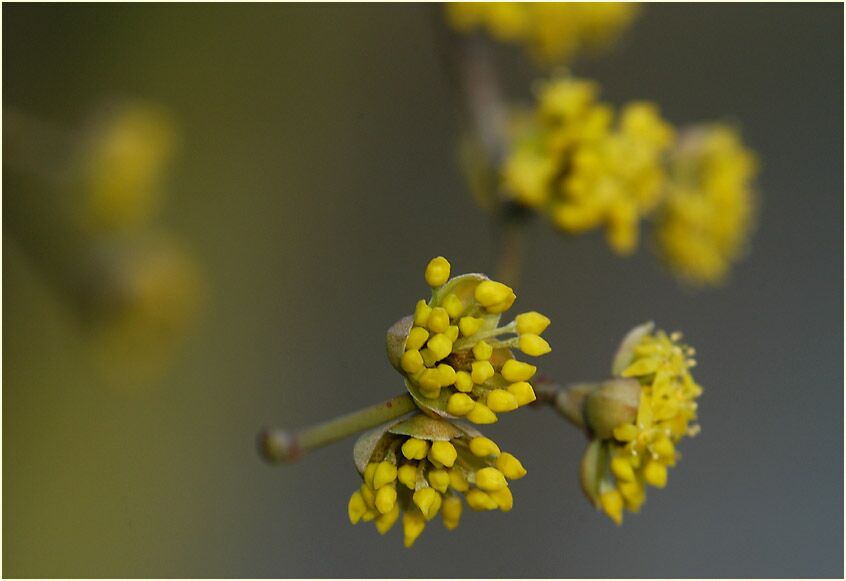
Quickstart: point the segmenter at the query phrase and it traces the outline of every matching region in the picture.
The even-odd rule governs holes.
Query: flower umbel
[[[503,167],[503,180],[507,193],[517,201],[547,213],[557,227],[568,233],[578,234],[604,225],[607,229],[607,239],[612,248],[622,255],[632,252],[638,244],[640,218],[650,214],[661,200],[665,178],[663,159],[674,138],[673,129],[660,115],[654,103],[635,102],[625,105],[614,123],[614,110],[608,105],[597,101],[598,87],[590,81],[570,78],[559,78],[544,85],[539,94],[537,107],[531,118],[516,121],[511,152]]]
[[[347,508],[351,524],[373,521],[380,534],[386,534],[402,516],[405,547],[411,547],[430,521],[440,514],[445,527],[451,531],[458,526],[463,508],[462,497],[473,510],[511,510],[514,501],[507,481],[522,478],[527,472],[512,454],[501,452],[496,443],[483,436],[470,426],[459,422],[449,422],[417,413],[409,419],[385,426],[361,436],[355,447],[355,462],[364,482],[352,495]]]
[[[418,300],[414,315],[401,320],[388,333],[388,355],[393,365],[405,375],[407,388],[421,408],[440,417],[453,418],[464,417],[477,425],[497,422],[497,413],[512,411],[535,400],[535,395],[529,380],[536,371],[535,366],[515,360],[511,351],[516,348],[533,357],[549,353],[551,348],[541,335],[550,323],[548,318],[536,312],[522,313],[507,325],[499,326],[501,314],[511,307],[516,298],[512,289],[481,274],[466,274],[449,279],[450,265],[442,256],[430,261],[425,274],[426,281],[433,288],[431,300]]]
[[[671,269],[682,279],[693,284],[718,284],[725,279],[731,266],[743,252],[752,224],[755,206],[755,197],[752,184],[757,172],[757,161],[755,155],[744,147],[736,130],[724,125],[693,127],[680,137],[678,149],[671,158],[667,200],[658,216],[657,227],[657,242],[662,256]]]
[[[630,23],[637,14],[638,8],[637,4],[608,2],[596,3],[530,3],[502,2],[480,3],[460,2],[445,4],[448,20],[453,27],[462,32],[468,32],[480,28],[485,30],[498,41],[524,45],[538,62],[545,65],[567,62],[584,49],[593,50],[603,48],[611,44]]]
[[[629,400],[632,386],[639,387],[636,405],[632,405],[628,418],[618,405],[612,412],[620,423],[613,427],[611,434],[595,434],[582,461],[582,486],[589,498],[618,524],[622,523],[623,509],[638,512],[646,497],[646,484],[662,489],[667,483],[668,468],[674,466],[680,457],[675,446],[686,436],[693,436],[699,432],[699,424],[692,424],[697,418],[697,399],[703,391],[689,372],[695,364],[693,349],[683,344],[679,332],[668,335],[662,331],[654,331],[650,322],[632,330],[624,341],[615,359],[613,373],[621,378],[611,388],[620,401]],[[591,393],[585,399],[585,410],[591,403]],[[586,427],[591,431],[591,418],[586,417]]]

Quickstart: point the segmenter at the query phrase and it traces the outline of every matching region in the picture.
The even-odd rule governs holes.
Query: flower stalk
[[[384,423],[398,418],[417,409],[411,396],[406,393],[382,402],[309,427],[301,428],[293,432],[277,428],[268,428],[259,433],[259,445],[261,453],[268,462],[281,463],[296,462],[309,452],[350,436],[378,426]]]

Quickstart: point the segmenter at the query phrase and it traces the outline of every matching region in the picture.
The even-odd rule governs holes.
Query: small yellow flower
[[[658,216],[657,241],[661,255],[673,272],[682,279],[693,284],[717,284],[724,281],[732,265],[743,253],[753,222],[755,207],[755,193],[751,184],[757,173],[757,161],[755,155],[743,146],[737,131],[727,126],[715,125],[693,128],[685,133],[676,152],[671,160],[667,200]]]
[[[403,516],[405,547],[411,547],[430,521],[440,514],[447,529],[452,530],[458,526],[462,511],[462,495],[473,510],[510,510],[514,504],[508,481],[519,479],[527,472],[513,455],[501,452],[495,443],[467,426],[463,427],[419,413],[410,418],[387,426],[361,437],[355,447],[355,462],[362,476],[362,484],[351,496],[348,505],[348,516],[352,524],[373,521],[380,534],[384,534]]]
[[[637,4],[608,2],[596,3],[530,3],[500,2],[482,3],[458,2],[445,5],[449,23],[458,31],[469,32],[478,28],[484,29],[498,41],[523,45],[539,63],[545,65],[568,62],[580,52],[603,48],[611,44],[631,22],[639,10]]]
[[[646,485],[662,488],[667,484],[668,468],[674,466],[678,458],[675,445],[685,437],[697,434],[697,399],[703,392],[689,371],[695,365],[693,349],[681,343],[681,334],[668,335],[662,331],[653,332],[651,323],[635,328],[624,341],[614,363],[614,374],[636,381],[640,384],[639,402],[630,419],[616,426],[609,437],[593,439],[584,457],[582,467],[582,485],[591,500],[619,525],[622,521],[623,509],[637,513],[646,498]],[[627,384],[619,383],[619,389],[627,389]]]
[[[405,375],[407,387],[419,406],[442,417],[453,418],[463,417],[474,423],[485,424],[497,421],[497,414],[514,410],[535,400],[535,395],[529,380],[535,372],[536,367],[513,359],[512,349],[519,349],[529,356],[538,357],[551,351],[549,343],[539,335],[551,324],[548,318],[535,311],[520,314],[508,324],[500,326],[500,315],[513,305],[516,295],[511,287],[478,274],[467,274],[445,280],[441,274],[450,272],[450,265],[442,256],[430,261],[425,277],[428,283],[441,282],[440,286],[434,287],[430,301],[418,301],[414,314],[398,323],[389,331],[388,350],[391,363]]]

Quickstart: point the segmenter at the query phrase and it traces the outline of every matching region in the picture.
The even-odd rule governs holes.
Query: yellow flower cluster
[[[445,417],[464,417],[476,424],[494,423],[498,413],[512,411],[535,400],[535,394],[529,381],[537,367],[513,358],[511,348],[517,348],[533,358],[551,352],[549,344],[540,336],[550,323],[548,318],[536,312],[522,313],[507,325],[499,326],[500,315],[511,307],[516,298],[512,289],[505,285],[474,274],[450,278],[450,263],[441,256],[428,263],[425,274],[426,281],[433,289],[432,300],[419,300],[405,340],[398,366],[406,376],[409,390],[421,406]]]
[[[523,44],[541,64],[566,63],[584,49],[600,49],[612,43],[637,15],[638,8],[637,4],[609,2],[585,3],[460,2],[445,4],[448,22],[458,31],[469,32],[478,28],[484,29],[498,41]]]
[[[622,523],[623,508],[636,513],[645,500],[645,485],[662,488],[666,485],[668,468],[675,465],[677,459],[676,444],[685,436],[698,434],[699,426],[690,424],[697,419],[697,399],[703,391],[690,374],[690,368],[695,365],[693,349],[681,343],[681,334],[675,333],[669,336],[662,331],[653,333],[648,325],[637,330],[640,337],[631,342],[630,361],[620,374],[624,378],[635,378],[641,385],[639,403],[634,421],[620,424],[613,431],[613,437],[605,442],[610,473],[605,473],[599,483],[599,502],[603,510],[618,524]]]
[[[757,173],[757,161],[755,155],[743,146],[737,131],[723,124],[695,128],[685,134],[671,160],[667,200],[657,220],[657,242],[662,256],[671,269],[682,279],[695,284],[717,284],[725,279],[731,266],[743,252],[753,221],[755,198],[751,183]]]
[[[430,521],[440,514],[445,527],[451,531],[458,526],[463,508],[462,495],[470,508],[477,511],[500,510],[507,513],[513,507],[513,498],[507,482],[524,477],[527,472],[516,457],[500,450],[496,443],[471,429],[463,430],[446,422],[419,414],[410,420],[389,429],[374,448],[363,470],[363,485],[350,496],[348,514],[352,524],[373,521],[380,534],[388,533],[403,512],[404,545],[410,548]]]
[[[653,211],[661,200],[665,178],[663,158],[674,140],[673,128],[660,117],[657,106],[646,102],[632,102],[623,107],[615,122],[613,108],[597,101],[598,87],[594,82],[570,78],[561,78],[548,83],[541,89],[535,114],[516,126],[515,136],[509,156],[503,168],[503,180],[507,193],[517,201],[546,213],[559,228],[569,233],[579,233],[606,225],[608,242],[616,252],[623,254],[631,253],[638,244],[640,219]]]

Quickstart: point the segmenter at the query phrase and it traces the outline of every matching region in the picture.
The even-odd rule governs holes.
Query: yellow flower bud
[[[427,477],[430,485],[430,486],[441,493],[446,493],[447,490],[450,484],[450,478],[448,472],[442,469],[429,470]]]
[[[432,367],[436,365],[437,360],[434,354],[430,349],[424,348],[419,352],[426,367]]]
[[[471,317],[462,317],[459,321],[458,325],[462,335],[466,337],[471,336],[478,332],[483,322],[483,319]]]
[[[458,319],[465,309],[463,302],[454,294],[450,293],[441,301],[441,305],[448,313],[451,319]]]
[[[387,533],[393,526],[398,519],[401,511],[398,504],[395,502],[393,508],[388,512],[379,516],[375,520],[375,525],[379,533],[383,535]]]
[[[519,381],[521,382],[514,383],[508,386],[507,390],[515,397],[518,406],[523,406],[535,401],[536,397],[533,389],[531,385],[524,381]]]
[[[456,371],[456,377],[455,386],[458,391],[462,392],[467,393],[471,392],[474,384],[471,376],[469,372],[463,371]]]
[[[434,489],[430,487],[426,487],[415,491],[412,498],[414,503],[420,510],[426,520],[431,520],[438,512],[442,502],[440,494]]]
[[[529,380],[535,373],[537,369],[536,366],[523,362],[518,361],[514,359],[509,359],[503,366],[501,372],[503,377],[509,382],[519,382]]]
[[[486,404],[493,412],[501,413],[515,410],[518,406],[515,396],[506,390],[500,389],[495,389],[488,393]]]
[[[616,490],[612,490],[601,494],[599,500],[600,500],[600,504],[605,513],[618,525],[622,524],[623,501],[622,495]]]
[[[458,339],[460,332],[458,326],[454,325],[450,325],[444,333],[450,340],[451,342],[455,343]]]
[[[445,364],[440,364],[437,368],[440,378],[440,385],[443,387],[449,386],[454,384],[456,380],[456,373],[453,367],[449,365]]]
[[[497,419],[496,415],[486,406],[478,402],[477,401],[473,408],[466,416],[468,420],[476,424],[486,424],[495,423]]]
[[[421,513],[417,511],[406,511],[403,516],[404,541],[404,545],[406,548],[410,548],[426,527],[426,521]]]
[[[447,412],[452,415],[457,416],[464,416],[470,412],[475,406],[475,402],[467,395],[463,393],[456,393],[451,395],[447,403]]]
[[[644,477],[647,483],[657,488],[665,488],[667,481],[667,467],[659,461],[650,460],[646,465],[644,469]]]
[[[618,482],[617,487],[626,501],[627,505],[632,505],[639,506],[645,499],[645,492],[639,481],[632,481],[630,482]]]
[[[463,472],[457,468],[453,468],[449,470],[450,486],[458,492],[466,492],[469,488],[469,483]]]
[[[427,323],[428,328],[435,333],[442,333],[447,330],[449,323],[449,316],[446,310],[442,307],[434,307],[429,316]]]
[[[496,466],[509,480],[516,480],[521,478],[527,474],[526,470],[518,459],[511,454],[506,452],[499,456],[496,461]]]
[[[416,486],[417,472],[417,467],[413,464],[405,464],[398,469],[397,477],[398,481],[405,485],[408,489],[414,490]]]
[[[427,302],[422,299],[417,302],[415,310],[414,321],[414,325],[418,326],[423,327],[427,326],[428,319],[432,311],[432,308],[428,306]]]
[[[448,441],[436,441],[432,443],[429,453],[429,459],[437,462],[447,467],[452,467],[457,457],[457,452],[453,444]]]
[[[672,441],[668,438],[661,438],[652,444],[650,448],[656,454],[664,458],[675,460],[675,447]]]
[[[362,515],[361,520],[363,522],[371,522],[379,515],[378,511],[374,508],[375,509],[369,509]]]
[[[470,451],[476,456],[480,457],[495,456],[499,456],[501,452],[497,444],[492,440],[483,436],[479,436],[472,439],[469,444]]]
[[[410,374],[415,374],[424,368],[424,362],[419,350],[409,350],[404,353],[401,358],[401,366],[404,371]]]
[[[450,271],[450,264],[443,256],[438,256],[430,261],[425,272],[425,279],[428,285],[434,288],[442,286],[449,279]]]
[[[397,469],[396,465],[388,461],[383,461],[378,464],[373,477],[373,489],[379,489],[385,485],[394,481],[397,476]]]
[[[612,458],[610,465],[611,471],[618,480],[625,481],[633,481],[635,478],[634,468],[628,458],[619,456]]]
[[[507,486],[507,483],[504,474],[495,468],[491,467],[486,467],[477,471],[475,475],[476,481],[476,485],[481,489],[487,492],[499,490]]]
[[[365,484],[371,488],[374,488],[373,483],[375,472],[379,464],[378,462],[371,462],[367,464],[363,477]]]
[[[483,384],[492,377],[495,373],[493,366],[489,361],[474,361],[471,365],[471,375],[472,381],[476,384]]]
[[[633,424],[629,423],[617,426],[613,431],[614,438],[622,442],[627,442],[635,440],[639,432],[638,428]]]
[[[500,510],[504,512],[510,511],[513,507],[513,496],[509,488],[507,487],[498,490],[488,492],[488,494],[495,502]]]
[[[491,307],[499,307],[509,301],[510,297],[514,295],[513,291],[510,287],[495,281],[487,280],[480,283],[476,288],[474,294],[476,300],[490,311]],[[506,308],[498,312],[502,312],[510,307],[510,303]]]
[[[375,491],[371,488],[364,482],[359,489],[362,497],[366,505],[370,509],[375,509]]]
[[[638,359],[629,366],[621,373],[622,377],[634,377],[650,375],[656,372],[662,361],[662,358],[658,357],[646,357],[644,358]]]
[[[435,369],[425,369],[419,377],[418,382],[422,390],[431,392],[432,391],[439,390],[441,386],[441,374]]]
[[[402,445],[401,450],[406,459],[413,460],[421,460],[426,458],[430,444],[425,440],[421,440],[416,438],[410,438]]]
[[[356,525],[368,509],[360,491],[357,491],[352,494],[348,504],[348,513],[351,524]]]
[[[377,491],[375,499],[375,505],[380,514],[385,514],[391,511],[396,503],[397,495],[397,491],[395,485],[385,485]]]
[[[497,503],[485,492],[477,488],[475,488],[470,490],[466,493],[465,498],[468,504],[472,509],[477,511],[490,510],[496,510],[498,507]]]
[[[405,348],[407,350],[418,350],[424,346],[429,336],[429,332],[424,328],[419,326],[415,326],[410,330],[406,341]]]
[[[538,335],[532,334],[525,334],[520,336],[518,342],[520,350],[528,355],[536,357],[541,356],[551,351],[551,348],[548,342]]]
[[[488,360],[492,357],[493,349],[489,344],[484,341],[481,341],[475,345],[472,350],[474,356],[476,360],[484,361]]]
[[[518,334],[532,334],[539,335],[548,327],[551,322],[549,318],[537,312],[533,311],[518,315],[515,320],[516,320],[517,330]]]
[[[436,360],[442,360],[450,354],[452,349],[452,343],[446,335],[442,333],[439,333],[430,338],[427,345],[429,350],[432,352]]]
[[[461,500],[455,496],[449,496],[443,499],[441,512],[444,526],[449,530],[455,529],[459,524],[463,506]]]
[[[516,299],[516,293],[511,292],[509,296],[503,301],[486,307],[487,311],[492,314],[497,314],[502,313],[510,309]]]

